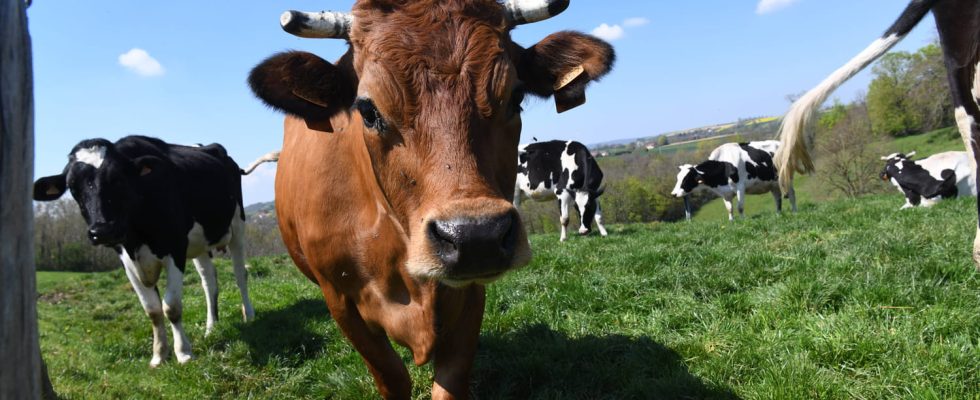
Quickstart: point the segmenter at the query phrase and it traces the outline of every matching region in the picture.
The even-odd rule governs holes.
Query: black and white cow
[[[726,143],[713,150],[707,161],[694,165],[687,164],[680,166],[676,184],[671,195],[684,198],[686,217],[691,218],[690,204],[687,196],[696,191],[707,190],[720,196],[724,201],[730,221],[734,219],[732,200],[737,197],[737,209],[740,216],[744,216],[744,199],[747,194],[759,194],[771,192],[775,201],[777,213],[782,211],[782,194],[777,181],[777,173],[772,159],[779,146],[779,142],[770,140],[744,143]],[[793,211],[797,211],[795,193],[791,184],[787,194]]]
[[[149,365],[156,368],[169,354],[164,317],[171,323],[177,362],[184,363],[192,358],[191,344],[182,327],[182,284],[186,259],[193,259],[206,294],[207,312],[206,334],[211,332],[218,318],[217,307],[218,282],[211,256],[212,250],[228,250],[231,254],[245,322],[255,317],[248,293],[244,249],[244,216],[242,202],[241,179],[242,172],[220,144],[195,147],[172,145],[151,137],[130,136],[113,143],[104,139],[85,140],[74,146],[68,156],[69,161],[61,174],[38,179],[34,185],[34,200],[52,202],[69,190],[88,226],[88,235],[92,244],[113,248],[118,252],[126,273],[146,313],[153,323],[153,355]],[[157,283],[163,269],[167,270],[166,291],[161,304]]]
[[[589,234],[593,220],[603,237],[608,234],[602,223],[602,214],[598,199],[605,189],[602,183],[603,174],[591,153],[584,145],[578,142],[554,140],[521,145],[518,154],[518,173],[514,199],[514,205],[519,207],[522,195],[537,201],[545,201],[555,199],[559,200],[561,231],[560,242],[567,239],[566,231],[569,220],[569,207],[574,203],[581,220],[580,235]]]
[[[885,166],[880,176],[882,180],[889,181],[905,195],[906,202],[901,209],[918,206],[929,207],[944,199],[960,196],[976,196],[976,180],[973,174],[968,153],[963,151],[953,151],[936,154],[924,159],[912,161],[911,157],[915,155],[914,151],[908,154],[896,153],[880,158],[885,161]]]
[[[834,90],[883,55],[899,42],[931,11],[934,16],[944,56],[959,131],[969,156],[970,166],[976,176],[977,161],[980,154],[980,105],[977,100],[980,96],[980,0],[912,0],[896,21],[883,35],[850,61],[794,103],[784,118],[781,130],[781,139],[785,150],[779,154],[777,162],[780,167],[781,183],[786,184],[795,171],[808,172],[813,171],[813,163],[803,140],[806,124]],[[976,266],[980,271],[980,226],[978,226],[973,249],[973,256]]]

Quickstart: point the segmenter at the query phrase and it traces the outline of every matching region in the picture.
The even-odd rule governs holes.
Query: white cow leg
[[[177,267],[172,257],[167,256],[164,261],[167,266],[167,283],[166,292],[164,298],[164,313],[170,321],[174,338],[174,348],[177,361],[182,364],[187,362],[193,358],[191,344],[184,331],[182,324],[182,302],[183,274]]]
[[[601,207],[599,202],[596,198],[596,206],[595,217],[594,217],[596,225],[600,232],[601,236],[605,237],[608,235],[607,231],[604,226],[602,222],[603,220]]]
[[[733,205],[732,201],[733,199],[734,198],[729,195],[724,197],[723,198],[723,199],[726,209],[728,213],[728,217],[730,221],[734,221],[733,209]]]
[[[216,270],[210,257],[208,254],[204,254],[192,260],[201,278],[201,284],[206,296],[205,298],[207,307],[206,336],[211,334],[218,319],[218,296],[219,290],[218,281],[216,275]]]
[[[169,351],[166,329],[164,322],[164,313],[159,294],[154,282],[152,286],[145,286],[140,279],[136,270],[137,266],[124,251],[120,257],[123,261],[126,274],[131,283],[146,314],[150,319],[153,325],[153,354],[150,363],[150,367],[154,368],[159,366],[168,357]]]
[[[243,321],[248,322],[254,319],[255,313],[250,298],[248,288],[248,274],[245,263],[244,244],[244,230],[241,224],[233,224],[233,229],[235,229],[229,248],[231,253],[236,282],[239,289],[242,301],[242,309]],[[236,221],[241,221],[238,215],[235,215]]]
[[[591,227],[586,225],[585,220],[586,210],[588,202],[590,198],[590,194],[586,192],[576,192],[575,197],[575,205],[578,210],[579,217],[580,221],[580,227],[578,231],[580,235],[584,235],[588,233],[591,229]]]
[[[561,228],[560,241],[563,242],[567,240],[567,226],[569,222],[569,209],[571,205],[572,201],[572,197],[566,189],[559,197],[560,221]]]

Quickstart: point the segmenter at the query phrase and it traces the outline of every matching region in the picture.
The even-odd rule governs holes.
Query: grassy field
[[[950,127],[918,135],[899,138],[883,144],[886,151],[907,153],[913,151],[918,152],[913,158],[917,159],[941,152],[954,150],[963,151],[963,143],[956,128]],[[798,205],[806,204],[828,198],[828,193],[814,193],[826,189],[818,182],[812,182],[813,176],[796,175],[794,187],[796,191]],[[775,206],[773,197],[769,194],[747,196],[745,203],[745,215],[749,216],[775,213]],[[719,197],[702,206],[694,215],[693,219],[718,221],[727,219],[727,212],[723,202]],[[894,209],[900,208],[904,203],[903,195],[895,189],[894,194],[895,200]],[[784,200],[783,205],[786,211],[790,210],[789,200]],[[889,183],[881,182],[882,187],[893,188]]]
[[[472,388],[479,399],[760,398],[978,398],[980,394],[980,277],[968,257],[974,231],[974,199],[947,201],[933,208],[895,212],[895,198],[884,196],[805,206],[798,215],[758,215],[732,223],[713,221],[612,227],[609,238],[578,237],[559,245],[556,235],[533,236],[534,263],[490,286],[487,311]],[[198,358],[185,366],[170,362],[150,371],[150,326],[122,271],[92,274],[39,273],[41,344],[56,390],[68,398],[373,398],[377,395],[364,365],[330,320],[317,288],[302,277],[285,257],[251,259],[251,289],[258,316],[254,322],[242,324],[229,263],[219,263],[222,285],[219,327],[210,337],[203,337],[204,304],[196,273],[186,276],[185,323]],[[432,370],[412,367],[416,398],[426,398]]]

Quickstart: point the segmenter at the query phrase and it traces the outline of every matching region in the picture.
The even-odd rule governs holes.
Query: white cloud
[[[623,26],[627,27],[627,28],[643,26],[649,24],[650,20],[646,18],[642,17],[634,17],[632,18],[628,18],[623,21]]]
[[[148,77],[162,76],[166,71],[161,64],[144,50],[139,48],[134,48],[118,57],[119,64],[141,76]]]
[[[621,38],[626,34],[624,30],[619,24],[610,25],[603,23],[591,31],[591,34],[602,39],[609,41],[614,41]]]
[[[760,0],[758,4],[756,9],[756,13],[760,15],[768,14],[779,10],[780,9],[785,8],[796,3],[801,0]]]

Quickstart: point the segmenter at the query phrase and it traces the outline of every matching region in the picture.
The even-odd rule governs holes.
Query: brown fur
[[[276,206],[284,242],[298,268],[321,288],[333,318],[365,360],[383,398],[408,398],[412,392],[408,373],[388,339],[410,348],[418,365],[433,361],[435,373],[432,396],[437,399],[469,397],[468,382],[482,320],[485,295],[482,284],[528,262],[531,255],[520,219],[514,218],[518,245],[508,265],[479,265],[473,275],[455,276],[443,267],[426,233],[429,222],[517,215],[509,200],[516,178],[516,156],[521,127],[515,96],[521,82],[541,97],[563,71],[584,64],[590,80],[608,72],[613,50],[597,39],[565,32],[553,35],[529,51],[511,43],[502,7],[494,0],[359,1],[353,8],[355,22],[350,33],[351,49],[335,66],[326,66],[303,53],[291,53],[256,66],[261,78],[255,92],[266,102],[289,113],[276,180]],[[357,107],[351,107],[357,97],[369,98],[384,120],[383,128],[367,128]],[[318,131],[310,121],[323,115],[303,112],[309,103],[328,110],[333,135]],[[280,65],[302,65],[291,70]]]

